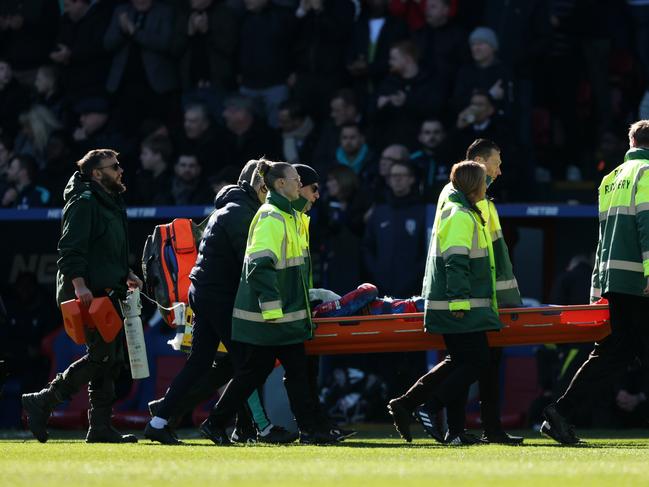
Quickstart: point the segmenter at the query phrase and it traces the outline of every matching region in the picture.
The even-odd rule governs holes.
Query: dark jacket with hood
[[[215,300],[233,302],[238,288],[244,257],[249,227],[252,220],[261,204],[255,191],[249,183],[244,181],[236,185],[229,185],[223,188],[215,198],[215,210],[210,217],[199,246],[199,254],[195,265],[190,274],[190,279],[195,289],[195,293],[202,296],[206,295]]]
[[[70,179],[64,192],[64,205],[62,219],[62,235],[58,244],[57,303],[76,298],[71,280],[82,276],[93,295],[105,295],[107,289],[115,290],[115,296],[123,299],[126,295],[127,286],[126,281],[129,273],[128,258],[129,251],[126,209],[122,197],[108,192],[97,183],[82,177],[77,171]]]

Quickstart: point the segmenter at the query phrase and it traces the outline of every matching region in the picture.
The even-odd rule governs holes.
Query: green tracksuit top
[[[313,329],[308,300],[309,271],[307,238],[305,233],[299,231],[302,219],[285,197],[271,191],[251,222],[242,272],[233,310],[232,340],[264,346],[296,344],[311,338]]]
[[[649,276],[649,170],[649,149],[633,148],[627,152],[623,163],[603,178],[599,188],[598,204],[599,214],[599,237],[591,289],[591,301],[595,301],[608,292],[621,293],[642,296]]]
[[[436,217],[428,253],[423,289],[425,304],[424,322],[426,331],[432,333],[464,333],[500,329],[502,326],[498,318],[498,304],[496,298],[496,278],[493,247],[491,237],[487,228],[472,209],[462,193],[452,189]],[[464,317],[457,319],[450,313],[454,311],[464,311]]]
[[[498,214],[495,204],[491,201],[486,199],[477,203],[477,207],[480,209],[482,216],[486,223],[486,227],[491,238],[494,254],[496,278],[496,290],[498,305],[500,308],[509,307],[517,307],[521,305],[522,301],[517,281],[514,275],[508,248],[503,236]],[[449,196],[454,189],[451,183],[448,183],[442,190],[438,199],[436,215],[435,220],[437,221],[441,206],[447,202]]]

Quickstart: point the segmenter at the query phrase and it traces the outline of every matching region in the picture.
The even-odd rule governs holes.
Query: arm
[[[440,223],[438,233],[439,243],[446,270],[446,292],[449,302],[449,308],[450,312],[463,311],[469,311],[471,307],[469,302],[471,287],[469,278],[470,266],[469,255],[474,224],[471,215],[458,211],[454,214]]]
[[[105,34],[103,42],[104,48],[108,51],[115,51],[122,47],[129,39],[124,34],[121,28],[119,19],[121,14],[126,12],[126,8],[117,8],[113,13],[111,21]]]
[[[62,235],[58,244],[58,254],[57,267],[65,277],[71,279],[76,295],[85,305],[89,305],[93,298],[91,291],[87,287],[86,281],[88,268],[87,255],[89,244],[89,240],[92,223],[92,209],[90,200],[81,198],[69,206],[64,216]]]
[[[263,318],[267,321],[283,317],[281,297],[278,284],[276,265],[281,257],[281,249],[282,241],[285,237],[283,223],[272,217],[265,217],[257,221],[253,220],[252,236],[246,252],[246,261],[244,262],[245,278],[252,290],[257,296]]]
[[[635,198],[636,206],[636,221],[640,248],[642,253],[642,259],[644,274],[648,281],[648,283],[644,290],[645,294],[649,294],[649,171],[644,171],[641,175],[637,185]]]

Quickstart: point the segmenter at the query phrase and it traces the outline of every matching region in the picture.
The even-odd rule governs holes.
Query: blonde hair
[[[20,114],[19,119],[20,123],[30,127],[31,131],[31,136],[34,147],[37,152],[41,154],[45,151],[51,133],[61,128],[61,124],[49,109],[41,105],[33,105],[29,110]]]

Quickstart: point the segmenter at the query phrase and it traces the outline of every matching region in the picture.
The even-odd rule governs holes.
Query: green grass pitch
[[[25,486],[69,487],[84,486],[191,486],[252,485],[261,487],[374,486],[396,487],[418,485],[430,486],[488,485],[529,487],[539,485],[558,487],[569,485],[600,486],[649,485],[649,434],[648,430],[582,432],[586,446],[564,447],[527,431],[525,445],[520,447],[488,445],[468,447],[444,447],[420,436],[411,444],[406,444],[385,428],[381,433],[362,432],[359,436],[333,447],[277,446],[260,445],[253,446],[216,447],[206,440],[192,438],[186,446],[166,447],[143,440],[133,445],[89,445],[80,440],[81,432],[66,440],[54,431],[54,439],[43,445],[31,439],[0,439],[0,486]]]

